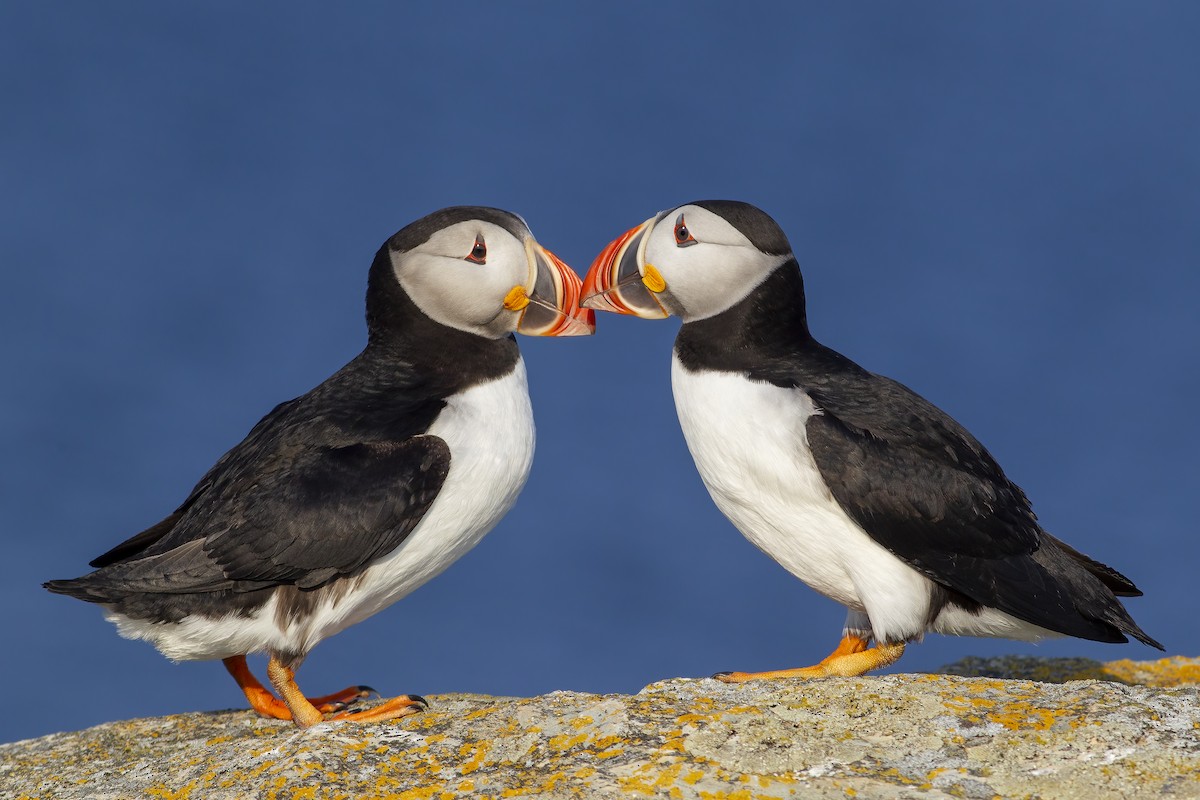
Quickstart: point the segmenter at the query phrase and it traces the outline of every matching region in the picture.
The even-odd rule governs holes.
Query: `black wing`
[[[1075,601],[1082,593],[1106,605],[1117,603],[1089,570],[1076,565],[1041,529],[1024,493],[1010,481],[984,447],[952,418],[899,383],[867,372],[828,350],[827,368],[835,368],[837,380],[815,381],[809,394],[822,412],[809,418],[806,428],[813,456],[831,493],[846,512],[879,544],[932,580],[976,602],[996,608],[1043,627],[1071,635],[1106,641],[1125,641],[1110,623],[1082,614]]]
[[[271,450],[272,440],[278,438],[280,431],[287,429],[291,410],[303,407],[304,396],[279,403],[253,427],[243,441],[222,456],[201,479],[177,509],[161,521],[124,541],[89,562],[89,566],[100,568],[119,562],[136,558],[171,533],[187,511],[218,481],[231,463]]]
[[[426,513],[444,482],[450,463],[449,447],[440,437],[423,435],[398,443],[369,443],[312,449],[286,469],[260,472],[254,484],[222,498],[210,494],[192,505],[166,538],[139,557],[118,562],[74,581],[52,581],[47,588],[93,601],[108,602],[136,593],[176,594],[226,590],[247,591],[285,584],[307,589],[361,571],[375,559],[398,547]]]
[[[47,582],[46,588],[94,602],[113,602],[137,593],[246,592],[284,583],[307,588],[360,570],[373,559],[395,548],[421,519],[443,483],[451,460],[447,444],[438,437],[423,435],[444,406],[445,390],[403,363],[376,364],[364,353],[306,395],[279,404],[203,476],[181,506],[163,521],[129,539],[91,562],[99,570],[77,579]]]
[[[240,520],[225,531],[207,538],[205,553],[220,565],[223,574],[236,581],[288,583],[307,590],[337,577],[355,574],[399,546],[427,512],[441,488],[449,470],[451,455],[447,442],[436,436],[420,435],[399,443],[360,444],[324,450],[312,465],[298,474],[288,474],[280,485],[247,492],[239,501]]]

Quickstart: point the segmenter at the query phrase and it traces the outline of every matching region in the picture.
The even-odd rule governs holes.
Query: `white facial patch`
[[[666,288],[660,297],[665,307],[685,321],[701,319],[720,313],[739,302],[790,256],[765,254],[756,248],[745,235],[722,217],[698,206],[687,205],[666,213],[645,238],[642,263],[654,266],[665,280]],[[681,215],[695,243],[681,248],[676,241],[675,225]]]
[[[424,313],[441,324],[490,338],[498,338],[514,331],[519,316],[503,307],[504,297],[516,285],[529,286],[532,267],[525,243],[500,226],[480,220],[467,220],[435,232],[426,242],[406,252],[391,254],[393,271],[399,284]],[[486,247],[485,263],[480,264],[467,259],[479,239]]]

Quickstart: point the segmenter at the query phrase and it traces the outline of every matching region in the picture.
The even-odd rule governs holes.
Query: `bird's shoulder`
[[[897,380],[869,371],[836,351],[813,342],[793,357],[775,361],[763,373],[764,379],[804,391],[827,420],[836,420],[846,432],[869,439],[896,453],[903,453],[908,459],[941,464],[984,480],[1011,484],[998,463],[985,446],[960,423],[933,403]]]

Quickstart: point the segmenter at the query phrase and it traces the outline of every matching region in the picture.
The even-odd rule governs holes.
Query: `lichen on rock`
[[[377,726],[325,723],[305,731],[240,710],[111,723],[80,731],[0,746],[0,798],[219,800],[229,798],[320,800],[327,798],[585,797],[766,798],[1044,797],[1071,798],[1200,796],[1200,687],[1185,683],[1200,661],[1176,658],[1167,665],[1098,665],[1127,681],[1144,675],[1166,683],[1173,674],[1182,684],[1143,686],[1107,680],[1074,680],[1059,684],[1020,679],[947,675],[903,675],[728,685],[710,679],[661,681],[632,696],[560,692],[524,699],[461,695],[432,696],[428,713]],[[1044,662],[1014,665],[1054,676],[1086,667]],[[999,664],[965,663],[947,669],[996,673]]]

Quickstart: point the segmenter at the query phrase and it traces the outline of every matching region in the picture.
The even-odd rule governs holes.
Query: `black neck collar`
[[[745,371],[764,363],[780,359],[791,360],[814,344],[807,325],[803,279],[797,262],[793,257],[780,266],[744,298],[729,309],[709,318],[685,323],[681,328],[675,344],[675,351],[685,367],[693,370],[704,369],[728,371]]]

